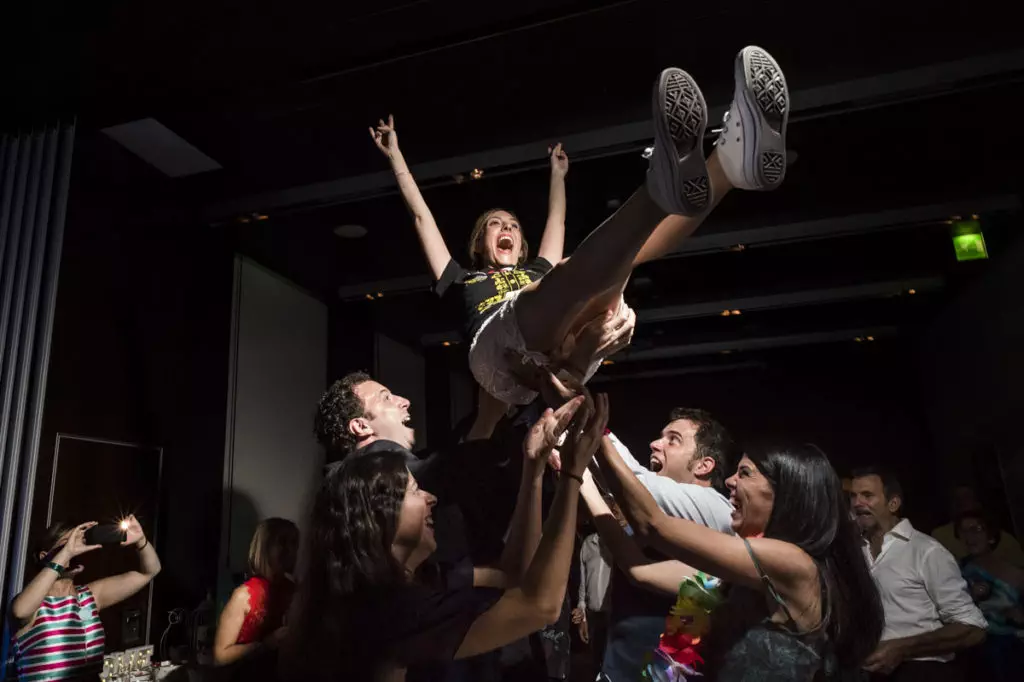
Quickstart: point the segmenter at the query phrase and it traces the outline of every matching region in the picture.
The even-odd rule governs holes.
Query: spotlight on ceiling
[[[470,173],[470,177],[474,180],[480,180],[484,175],[484,170],[478,168],[474,168]]]
[[[356,239],[364,237],[368,231],[364,226],[353,224],[346,224],[338,226],[333,229],[334,234],[340,238],[349,239]]]

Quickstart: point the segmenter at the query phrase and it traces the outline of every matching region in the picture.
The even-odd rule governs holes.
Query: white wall
[[[411,424],[417,435],[417,449],[426,446],[426,369],[424,355],[417,349],[406,345],[381,333],[375,333],[375,359],[373,371],[373,377],[396,394],[408,399],[411,404],[410,414]]]
[[[327,306],[293,284],[249,260],[236,256],[231,356],[229,373],[228,410],[224,479],[225,501],[221,530],[220,594],[230,587],[231,576],[245,570],[248,545],[256,523],[272,515],[292,519],[301,526],[308,501],[323,466],[323,454],[311,431],[316,402],[325,388],[327,360]]]

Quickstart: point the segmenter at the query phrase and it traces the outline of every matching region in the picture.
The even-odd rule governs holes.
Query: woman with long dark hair
[[[566,429],[584,400],[576,398],[556,411],[547,410],[525,438],[522,482],[500,569],[473,567],[466,559],[453,565],[438,565],[429,560],[436,548],[432,525],[433,495],[419,488],[401,453],[387,451],[351,457],[338,465],[332,465],[318,491],[307,528],[308,552],[283,652],[282,673],[288,679],[310,681],[442,679],[445,666],[453,660],[488,652],[536,631],[559,618],[573,552],[578,493],[581,478],[598,445],[607,420],[607,399],[599,395],[585,427]],[[541,483],[546,461],[563,433],[567,433],[561,452],[562,474],[541,535]]]
[[[736,535],[728,535],[687,520],[667,516],[627,467],[607,438],[598,455],[603,474],[637,535],[668,555],[729,583],[728,599],[711,614],[711,628],[700,650],[706,662],[703,672],[712,680],[733,682],[741,680],[807,680],[859,673],[860,665],[876,646],[883,628],[883,613],[878,593],[867,566],[843,496],[840,480],[823,452],[813,445],[752,450],[742,457],[733,476],[726,481],[734,508],[732,528]]]

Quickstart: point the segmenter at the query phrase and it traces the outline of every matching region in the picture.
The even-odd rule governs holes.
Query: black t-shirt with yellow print
[[[435,293],[444,300],[450,300],[457,296],[461,298],[463,319],[467,340],[471,342],[487,318],[497,310],[498,306],[510,293],[517,291],[538,280],[552,269],[552,264],[544,258],[536,257],[521,266],[468,271],[453,260],[449,261],[434,288]]]

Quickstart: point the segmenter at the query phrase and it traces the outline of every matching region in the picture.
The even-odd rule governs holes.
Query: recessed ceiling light
[[[346,224],[335,227],[333,231],[336,236],[347,239],[355,239],[364,237],[367,233],[367,229],[363,226],[354,224]]]

